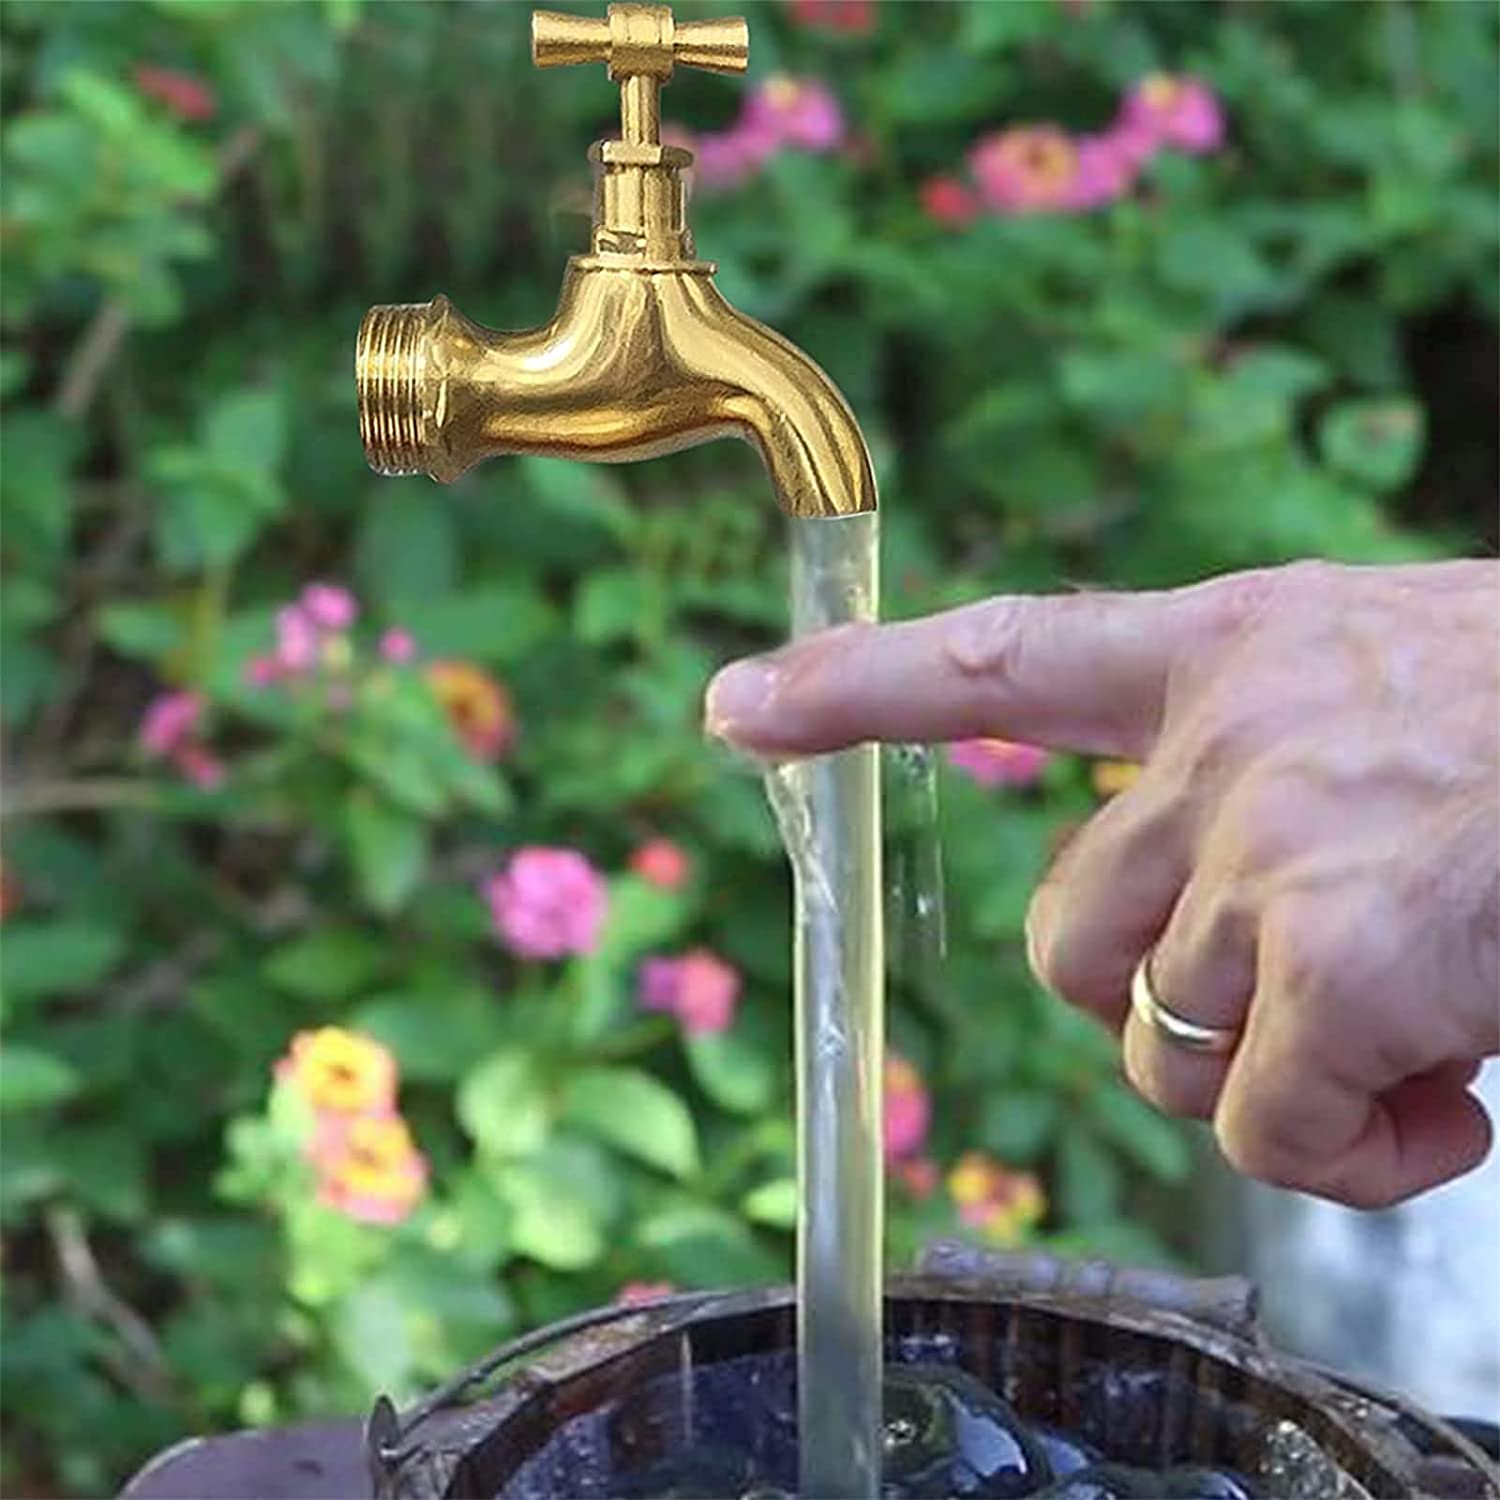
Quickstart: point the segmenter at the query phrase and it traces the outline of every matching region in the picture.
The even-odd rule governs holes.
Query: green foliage
[[[7,737],[0,1222],[5,1233],[7,1492],[112,1492],[146,1455],[187,1431],[359,1409],[377,1386],[409,1395],[515,1330],[609,1298],[632,1278],[701,1287],[786,1277],[793,1225],[788,880],[756,778],[702,742],[697,697],[715,664],[784,630],[784,538],[755,455],[726,444],[622,469],[507,458],[446,487],[371,477],[361,458],[348,356],[363,307],[445,292],[482,321],[519,327],[549,316],[563,259],[584,241],[587,141],[612,126],[614,94],[601,69],[533,72],[523,12],[509,7],[119,0],[72,6],[13,0],[0,11],[7,102],[0,153],[3,230],[0,701]],[[1484,5],[1161,6],[1110,1],[881,5],[867,39],[797,28],[784,5],[750,4],[756,63],[832,80],[860,141],[849,157],[785,153],[736,193],[698,193],[691,216],[727,296],[810,350],[850,395],[881,468],[888,614],[1074,581],[1158,587],[1311,553],[1360,561],[1439,556],[1487,536],[1494,483],[1476,468],[1494,417],[1473,389],[1494,367],[1495,13]],[[1034,989],[1020,931],[1029,892],[1061,830],[1094,808],[1086,767],[1059,757],[1035,789],[989,794],[950,774],[941,794],[950,955],[940,974],[901,967],[890,1029],[935,1101],[928,1152],[941,1169],[972,1149],[1039,1176],[1049,1201],[1042,1242],[1121,1257],[1164,1256],[1182,1226],[1143,1215],[1191,1170],[1187,1138],[1125,1090],[1111,1040]],[[997,125],[1035,119],[1096,130],[1124,88],[1159,67],[1205,78],[1226,103],[1225,149],[1157,159],[1134,196],[1099,212],[935,224],[918,190]],[[420,1200],[397,1224],[360,1223],[318,1195],[305,1103],[270,1080],[293,1035],[328,1025],[372,1036],[400,1063],[400,1107],[429,1171]],[[609,922],[593,955],[519,963],[499,943],[478,887],[524,844],[577,846],[609,877]],[[251,687],[246,668],[273,648],[276,610],[317,577],[350,583],[365,615],[300,684]],[[744,989],[730,1030],[695,1036],[635,1003],[638,963],[703,946],[736,968]],[[465,663],[502,680],[516,723],[481,753],[427,680],[431,660]],[[193,744],[218,760],[191,780],[138,743],[142,709],[168,687],[200,695]],[[952,1200],[892,1182],[890,1257],[956,1228]],[[666,96],[674,119],[708,129],[733,113],[741,83],[684,74]],[[90,1246],[114,1297],[149,1320],[151,1349],[69,1282],[68,1236]],[[670,892],[620,871],[652,834],[688,851],[694,875]],[[172,69],[201,91],[186,112],[144,87],[139,66]],[[382,661],[374,642],[393,625],[416,638],[417,664]]]

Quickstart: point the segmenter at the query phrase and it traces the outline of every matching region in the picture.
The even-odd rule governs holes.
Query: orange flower
[[[427,1191],[427,1162],[415,1147],[405,1120],[393,1112],[344,1117],[322,1116],[310,1155],[319,1172],[319,1201],[349,1217],[369,1223],[393,1224],[405,1219]]]
[[[514,712],[509,696],[501,683],[482,669],[470,663],[455,661],[437,661],[426,669],[427,681],[449,718],[455,733],[474,758],[483,761],[497,761],[513,741],[515,730]]]
[[[1094,790],[1099,796],[1108,798],[1126,790],[1136,783],[1141,773],[1141,767],[1135,763],[1117,760],[1102,760],[1095,763],[1092,769],[1092,782]]]
[[[276,1065],[276,1078],[294,1086],[314,1109],[341,1115],[390,1110],[394,1104],[397,1080],[396,1062],[388,1050],[370,1037],[335,1027],[325,1027],[315,1031],[299,1033],[293,1038],[289,1054]]]
[[[1047,1201],[1039,1182],[1032,1173],[1010,1171],[984,1153],[971,1151],[962,1156],[949,1174],[948,1186],[963,1222],[1001,1244],[1015,1244],[1046,1213]]]

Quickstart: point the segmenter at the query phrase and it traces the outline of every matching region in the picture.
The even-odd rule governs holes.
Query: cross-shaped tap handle
[[[659,143],[659,89],[679,64],[720,72],[744,72],[748,61],[748,25],[742,17],[727,17],[677,24],[668,6],[624,3],[609,5],[606,19],[545,11],[532,13],[532,55],[536,67],[550,67],[593,62],[606,62],[611,80],[622,85],[622,136],[627,143],[642,145]]]

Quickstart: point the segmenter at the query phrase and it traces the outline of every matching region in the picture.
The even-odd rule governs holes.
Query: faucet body
[[[607,21],[536,15],[532,43],[539,64],[605,59],[622,85],[623,140],[598,143],[591,154],[598,169],[592,252],[569,261],[556,315],[542,327],[518,332],[489,331],[460,314],[447,300],[371,308],[360,330],[355,359],[361,430],[369,464],[384,474],[418,473],[448,483],[488,456],[519,453],[608,462],[654,457],[723,436],[739,436],[760,450],[781,507],[795,517],[827,517],[874,510],[877,496],[868,451],[849,407],[822,369],[782,336],[732,308],[713,283],[713,264],[695,259],[680,174],[691,162],[690,152],[658,142],[657,89],[675,60],[728,69],[744,66],[743,21],[713,21],[676,26],[664,6],[613,5]]]

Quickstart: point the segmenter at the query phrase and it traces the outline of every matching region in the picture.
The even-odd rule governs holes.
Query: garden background
[[[448,488],[369,474],[357,440],[351,344],[367,305],[447,294],[479,321],[521,327],[550,316],[564,259],[587,237],[587,142],[612,132],[617,96],[601,68],[534,72],[523,5],[290,0],[8,1],[0,12],[3,90],[3,978],[4,1490],[28,1495],[109,1493],[151,1452],[186,1432],[363,1409],[378,1388],[404,1398],[515,1331],[622,1293],[785,1278],[791,1244],[788,879],[756,778],[702,741],[698,699],[714,665],[783,631],[785,537],[755,454],[729,443],[626,469],[500,460]],[[882,488],[886,613],[907,616],[1007,589],[1165,585],[1305,555],[1387,561],[1493,549],[1495,542],[1497,12],[1483,3],[760,0],[751,4],[750,80],[679,74],[665,111],[702,151],[691,218],[729,298],[809,349],[848,394],[874,450]],[[948,1231],[1151,1260],[1193,1254],[1173,1192],[1192,1169],[1188,1138],[1125,1090],[1109,1040],[1033,987],[1020,940],[1026,893],[1058,837],[1128,778],[1128,768],[973,743],[944,765],[941,794],[950,948],[941,976],[898,975],[890,1023],[891,1259]]]

